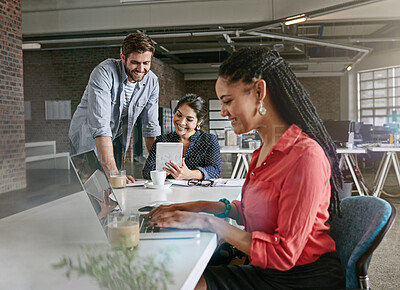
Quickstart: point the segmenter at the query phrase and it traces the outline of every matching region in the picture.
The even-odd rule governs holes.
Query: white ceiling
[[[119,46],[121,41],[128,32],[139,30],[148,33],[157,43],[156,57],[183,72],[186,79],[211,79],[215,77],[218,64],[232,52],[244,46],[255,45],[263,45],[280,50],[281,54],[290,62],[296,74],[304,76],[311,75],[343,75],[346,66],[357,64],[373,50],[391,49],[398,46],[400,41],[400,0],[377,0],[373,1],[361,0],[278,0],[157,0],[141,2],[134,4],[124,4],[117,0],[22,0],[22,26],[24,43],[41,43],[41,49],[62,49],[99,46]],[[282,25],[284,19],[304,12],[309,17],[306,22],[293,26]]]

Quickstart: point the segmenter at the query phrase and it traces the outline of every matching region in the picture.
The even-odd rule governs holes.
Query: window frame
[[[361,121],[367,124],[371,123],[365,119],[372,119],[372,125],[379,126],[386,124],[392,121],[391,118],[393,110],[400,111],[400,66],[389,66],[391,67],[386,67],[360,71],[357,74],[357,104],[358,110],[357,115],[359,123]],[[373,104],[369,106],[362,105],[369,101]],[[370,92],[370,97],[365,96],[366,92]],[[366,78],[362,78],[368,74],[372,74]],[[379,102],[386,103],[379,106]],[[380,95],[383,91],[385,96]],[[382,85],[378,85],[380,81]],[[366,113],[362,112],[370,112],[370,114]]]

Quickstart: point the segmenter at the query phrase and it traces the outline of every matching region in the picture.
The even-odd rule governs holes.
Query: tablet
[[[165,167],[165,163],[167,163],[171,161],[173,161],[181,167],[182,166],[183,150],[183,144],[181,143],[169,142],[158,142],[156,145],[156,170],[161,170]]]

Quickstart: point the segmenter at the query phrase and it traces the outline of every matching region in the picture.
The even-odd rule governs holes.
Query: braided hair
[[[329,210],[330,214],[335,213],[341,216],[339,194],[343,184],[343,179],[339,164],[335,146],[322,121],[318,115],[308,93],[285,61],[279,56],[278,52],[262,47],[249,47],[237,51],[221,64],[219,71],[219,76],[225,79],[229,83],[233,83],[241,80],[247,84],[253,83],[254,79],[265,79],[271,99],[282,118],[289,124],[294,124],[298,126],[321,146],[330,162],[331,168],[331,175],[330,179],[331,189],[331,196]]]

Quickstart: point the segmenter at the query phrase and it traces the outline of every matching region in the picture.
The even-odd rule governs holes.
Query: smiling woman
[[[179,101],[175,109],[175,114],[173,120],[175,132],[163,135],[157,137],[151,149],[147,160],[143,170],[143,177],[150,180],[150,172],[156,168],[156,143],[161,142],[179,142],[183,144],[183,154],[184,156],[181,167],[174,162],[166,163],[164,169],[168,173],[170,177],[177,179],[207,179],[218,178],[220,174],[221,160],[218,140],[215,135],[201,131],[201,126],[205,119],[207,114],[206,103],[200,96],[193,94],[185,94]]]
[[[221,115],[228,118],[237,135],[256,129],[264,143],[253,152],[246,180],[243,186],[241,200],[229,201],[223,197],[219,202],[209,201],[201,201],[160,206],[150,212],[152,218],[150,223],[162,227],[187,228],[215,232],[220,238],[247,255],[250,265],[208,265],[196,288],[197,289],[344,289],[345,279],[335,246],[335,242],[329,235],[329,226],[327,222],[330,215],[339,212],[338,189],[341,185],[341,175],[334,145],[315,109],[309,96],[288,65],[276,52],[263,47],[254,47],[240,50],[232,54],[219,68],[219,76],[216,83],[216,93],[222,104]],[[243,230],[228,223],[218,217],[235,219],[238,224],[245,226]],[[216,215],[199,214],[200,211]]]

